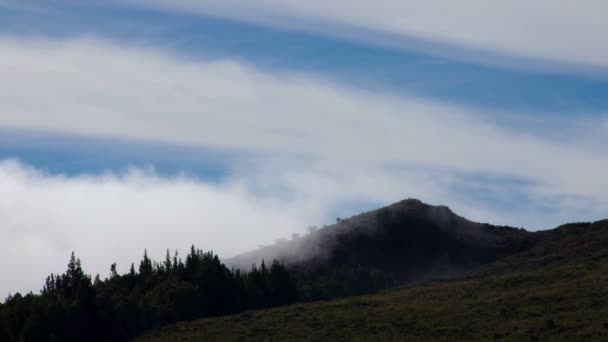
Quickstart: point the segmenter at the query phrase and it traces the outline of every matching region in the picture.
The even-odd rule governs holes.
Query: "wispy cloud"
[[[150,48],[121,46],[113,43],[92,40],[19,42],[4,39],[0,44],[3,59],[0,67],[3,77],[0,95],[2,106],[0,121],[3,127],[70,133],[82,135],[118,137],[226,148],[262,153],[286,154],[317,160],[381,165],[420,165],[463,172],[489,172],[531,179],[565,191],[585,194],[600,193],[597,188],[606,189],[598,176],[608,162],[603,151],[605,138],[588,139],[591,131],[583,129],[569,134],[582,138],[580,143],[572,139],[565,143],[519,132],[513,123],[509,130],[496,125],[488,113],[407,96],[388,96],[329,82],[311,75],[262,71],[229,60],[195,61]]]
[[[218,1],[212,0],[121,0],[120,2],[200,14],[217,15],[295,29],[322,31],[336,35],[346,35],[356,39],[367,38],[376,41],[395,42],[402,38],[413,38],[433,41],[475,50],[477,54],[481,51],[492,51],[508,55],[606,68],[608,57],[608,47],[603,34],[608,32],[608,25],[603,15],[608,9],[608,4],[602,1],[592,0],[575,2],[543,0],[531,2],[522,0],[508,1],[467,0],[455,2],[435,1],[393,1],[389,0],[373,1],[301,1],[267,0],[248,1],[244,0]]]

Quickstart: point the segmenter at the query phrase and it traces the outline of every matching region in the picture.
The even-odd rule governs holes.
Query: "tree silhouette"
[[[254,309],[290,304],[298,299],[294,279],[283,265],[275,261],[268,268],[264,260],[259,268],[254,265],[249,273],[229,269],[211,252],[204,252],[192,247],[184,264],[175,253],[172,259],[168,250],[163,263],[152,262],[145,249],[137,274],[133,263],[128,274],[120,275],[114,262],[111,266],[109,277],[103,280],[97,275],[93,283],[90,276],[84,272],[80,260],[72,252],[65,273],[59,275],[51,274],[46,280],[40,295],[29,294],[25,296],[17,294],[8,297],[0,307],[0,341],[95,341],[128,339],[141,331],[177,321],[237,313],[243,310]]]
[[[139,274],[144,277],[151,275],[153,271],[153,267],[151,259],[148,257],[147,250],[146,251],[145,249],[143,258],[139,266]]]

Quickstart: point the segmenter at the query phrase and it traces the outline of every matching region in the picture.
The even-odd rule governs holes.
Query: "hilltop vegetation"
[[[459,280],[433,282],[422,285],[391,290],[376,295],[355,297],[345,299],[293,305],[285,307],[179,324],[149,333],[137,340],[144,342],[167,341],[230,341],[257,340],[262,336],[268,340],[301,341],[425,340],[501,340],[510,341],[533,340],[581,340],[608,340],[608,221],[594,223],[570,225],[540,234],[541,241],[534,248],[487,266]]]

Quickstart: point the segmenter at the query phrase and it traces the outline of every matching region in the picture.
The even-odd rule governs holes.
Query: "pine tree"
[[[52,295],[56,293],[56,281],[55,276],[56,275],[52,274],[46,278],[45,284],[42,291],[42,294],[47,295]]]
[[[173,265],[172,263],[170,253],[168,248],[166,251],[166,257],[163,265],[165,272],[170,273],[173,271]]]
[[[60,283],[64,294],[67,298],[75,299],[81,291],[91,287],[91,278],[85,274],[82,268],[80,259],[76,258],[74,252],[72,252],[68,265],[68,269],[65,274],[61,276],[62,280]]]
[[[153,272],[153,265],[151,260],[148,256],[147,251],[145,249],[143,258],[139,266],[139,271],[140,275],[145,277],[146,276],[151,275]]]
[[[174,272],[178,272],[180,271],[180,267],[181,259],[178,260],[178,252],[176,249],[174,255],[173,260],[173,264]]]
[[[73,285],[81,279],[83,278],[84,274],[83,270],[82,269],[80,259],[76,259],[74,252],[72,252],[71,255],[70,260],[68,264],[68,269],[66,275],[66,279],[71,282],[69,285]]]

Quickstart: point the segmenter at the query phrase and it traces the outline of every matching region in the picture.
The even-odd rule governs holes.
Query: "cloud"
[[[293,207],[293,203],[260,196],[253,197],[244,187],[236,183],[212,185],[183,176],[163,179],[150,170],[132,169],[121,174],[87,175],[72,177],[47,174],[15,161],[2,161],[0,165],[0,234],[0,270],[5,276],[0,287],[0,295],[6,295],[9,291],[38,290],[49,272],[63,272],[71,250],[83,259],[86,270],[107,275],[110,263],[118,262],[121,272],[127,272],[130,263],[139,260],[145,248],[159,261],[167,248],[187,251],[190,244],[228,256],[257,247],[258,242],[272,242],[277,236],[285,236],[287,232],[298,232],[304,230],[306,209]]]
[[[401,38],[412,38],[432,41],[466,49],[474,49],[478,55],[481,51],[493,51],[499,54],[606,68],[608,59],[608,45],[604,38],[604,33],[608,32],[608,25],[603,15],[608,9],[608,4],[600,0],[590,0],[575,2],[543,0],[532,2],[521,0],[508,1],[490,0],[467,0],[454,2],[436,1],[395,1],[389,0],[371,1],[306,1],[260,0],[255,1],[237,0],[222,1],[206,0],[122,0],[118,2],[209,15],[216,15],[294,29],[309,30],[375,41],[389,41]]]
[[[0,125],[6,128],[27,129],[91,136],[115,137],[230,149],[260,154],[303,158],[341,165],[350,163],[367,165],[420,166],[463,172],[496,173],[533,180],[567,192],[590,194],[601,194],[608,184],[598,176],[608,163],[603,151],[606,141],[601,131],[593,131],[598,139],[589,139],[590,130],[582,129],[571,133],[567,143],[517,131],[517,124],[510,123],[510,130],[492,122],[492,116],[509,114],[484,112],[408,96],[390,96],[330,82],[313,75],[263,71],[229,60],[194,61],[161,50],[93,40],[18,41],[3,39],[0,43],[2,83],[0,87]],[[551,122],[551,115],[547,112],[546,121]]]
[[[156,258],[163,256],[165,248],[187,248],[191,243],[229,255],[304,229],[308,225],[325,223],[334,208],[345,202],[387,203],[411,196],[437,204],[445,204],[471,219],[543,229],[566,220],[600,218],[608,209],[608,179],[603,175],[608,166],[605,130],[582,125],[569,127],[568,140],[521,132],[512,121],[506,129],[492,120],[507,113],[479,111],[401,94],[388,95],[330,82],[317,75],[260,70],[231,60],[196,60],[160,49],[93,39],[65,40],[18,40],[0,37],[0,125],[4,129],[32,130],[91,137],[118,138],[235,151],[239,153],[223,183],[215,184],[183,176],[168,178],[137,169],[121,174],[66,176],[47,174],[15,162],[0,163],[0,230],[2,236],[0,261],[1,272],[11,275],[0,292],[24,288],[37,289],[47,273],[62,271],[70,249],[78,252],[89,271],[103,273],[116,260],[123,271],[148,248]],[[487,202],[511,194],[517,188],[516,198],[529,206],[499,208]],[[522,179],[520,186],[495,184],[492,178]],[[490,200],[474,197],[474,189],[495,194]],[[551,208],[539,214],[539,202]],[[492,176],[481,182],[479,175]]]

